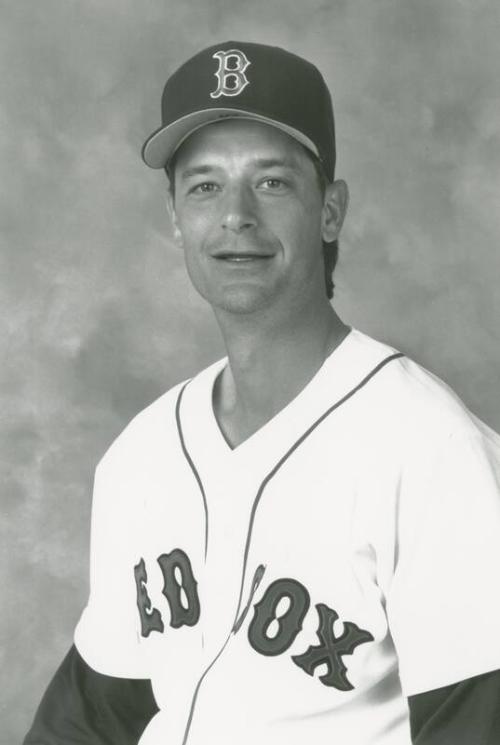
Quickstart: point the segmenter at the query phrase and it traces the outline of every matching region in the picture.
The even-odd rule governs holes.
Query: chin
[[[250,314],[261,311],[269,307],[272,303],[272,298],[264,291],[262,287],[244,287],[240,286],[226,289],[218,298],[207,298],[213,307],[227,313],[242,315]]]

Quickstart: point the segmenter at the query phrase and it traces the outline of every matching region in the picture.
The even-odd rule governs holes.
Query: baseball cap
[[[320,72],[313,64],[298,56],[278,47],[246,42],[227,41],[202,50],[179,67],[166,82],[162,97],[162,125],[146,141],[142,150],[142,156],[146,164],[153,168],[165,168],[177,149],[187,137],[200,127],[224,118],[243,118],[255,120],[274,126],[294,138],[311,151],[321,161],[328,180],[333,181],[335,164],[335,136],[333,112],[330,93]]]

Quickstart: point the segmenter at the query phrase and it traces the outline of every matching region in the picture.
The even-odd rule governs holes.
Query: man
[[[331,275],[348,199],[346,183],[334,179],[335,145],[330,95],[319,72],[310,63],[278,48],[229,41],[202,51],[177,70],[164,87],[162,127],[148,139],[142,155],[148,165],[168,171],[170,214],[192,283],[213,309],[224,339],[228,356],[165,394],[135,419],[111,447],[97,468],[93,508],[91,592],[71,649],[43,699],[25,745],[109,743],[151,745],[339,743],[343,745],[491,745],[500,741],[500,604],[498,579],[500,568],[500,438],[468,412],[444,384],[398,352],[343,324],[330,305]]]

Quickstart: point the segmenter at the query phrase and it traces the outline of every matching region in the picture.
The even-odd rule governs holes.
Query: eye
[[[213,182],[203,182],[192,186],[189,190],[190,194],[200,195],[204,195],[209,194],[217,190],[217,185]]]
[[[272,178],[267,178],[263,180],[262,184],[266,189],[275,190],[282,188],[286,186],[285,182],[279,178],[271,177]]]
[[[277,176],[270,177],[263,178],[259,183],[259,189],[265,192],[276,194],[284,194],[288,192],[290,184],[282,178]]]

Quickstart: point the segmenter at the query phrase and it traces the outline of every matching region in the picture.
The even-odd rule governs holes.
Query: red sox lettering
[[[152,608],[152,604],[148,594],[146,585],[148,577],[145,565],[145,561],[141,558],[138,564],[134,567],[134,571],[137,594],[137,604],[140,616],[141,624],[141,635],[147,638],[152,631],[157,631],[161,633],[164,631],[164,624],[160,613],[156,608]]]
[[[170,625],[174,628],[178,628],[184,625],[193,626],[199,621],[200,607],[196,581],[193,574],[189,557],[180,549],[174,549],[171,553],[160,555],[157,560],[161,570],[164,581],[163,593],[168,602],[171,616]],[[141,558],[140,562],[134,567],[134,571],[137,593],[137,602],[141,623],[141,635],[147,638],[152,631],[164,632],[164,626],[160,612],[153,607],[147,591],[147,574],[144,559]],[[181,603],[181,594],[183,590],[187,601],[187,608]],[[180,574],[181,582],[177,581],[176,568]]]
[[[317,633],[321,643],[310,647],[303,654],[293,656],[292,660],[308,674],[313,675],[315,668],[324,663],[328,666],[328,672],[320,677],[321,683],[345,691],[354,689],[346,675],[347,669],[343,662],[342,657],[352,653],[357,646],[368,641],[373,641],[373,636],[367,631],[359,628],[354,622],[344,622],[344,630],[340,637],[334,637],[333,624],[339,617],[336,611],[321,603],[316,605],[319,617],[319,627]]]
[[[280,578],[268,585],[260,601],[253,605],[253,615],[248,628],[248,640],[253,649],[260,654],[267,656],[281,655],[288,650],[302,629],[302,624],[311,604],[309,592],[299,581],[289,578]],[[342,691],[351,691],[353,687],[347,677],[347,668],[343,661],[343,656],[352,654],[357,646],[373,640],[372,634],[349,621],[344,622],[343,634],[336,636],[332,627],[339,616],[337,612],[322,602],[314,605],[318,616],[318,645],[311,645],[302,653],[291,657],[292,661],[311,677],[319,665],[326,665],[327,672],[318,678],[322,683]],[[170,611],[170,626],[175,629],[184,625],[195,626],[200,616],[200,606],[197,585],[188,555],[181,549],[177,548],[167,554],[163,554],[157,559],[164,581],[163,593],[168,602]],[[164,624],[159,610],[153,607],[147,589],[147,572],[143,558],[134,568],[137,596],[137,605],[141,622],[141,635],[146,638],[154,631],[164,634]],[[288,601],[288,609],[280,617],[276,614],[278,606],[285,597]],[[270,636],[268,632],[272,623],[278,626],[278,632]],[[241,618],[232,631],[237,634],[242,622]],[[180,602],[182,594],[186,603]]]

